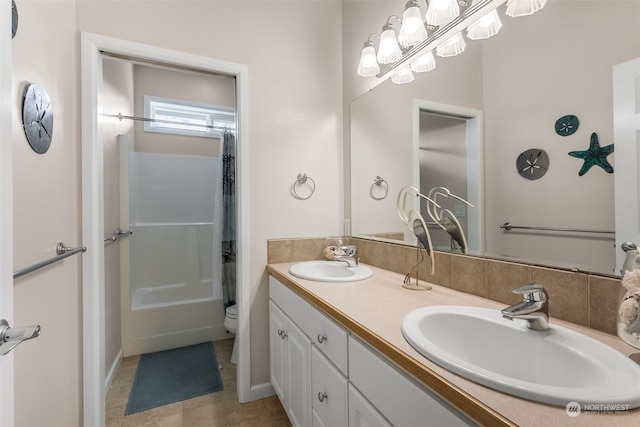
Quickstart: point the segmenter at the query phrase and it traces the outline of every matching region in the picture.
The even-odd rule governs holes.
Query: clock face
[[[37,84],[30,84],[25,89],[23,100],[23,107],[22,111],[23,125],[26,137],[33,150],[40,154],[46,153],[50,147],[53,131],[53,111],[50,99],[44,88]]]

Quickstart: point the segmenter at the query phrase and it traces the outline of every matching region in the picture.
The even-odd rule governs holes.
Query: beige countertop
[[[488,426],[509,425],[532,426],[640,426],[640,409],[613,413],[582,412],[576,417],[569,417],[564,408],[534,402],[505,394],[467,380],[442,368],[420,354],[404,339],[400,329],[404,316],[413,310],[426,306],[441,305],[459,305],[503,309],[504,304],[436,285],[429,291],[413,291],[402,288],[403,275],[371,266],[374,273],[372,278],[358,282],[340,283],[318,282],[296,278],[287,272],[293,263],[279,263],[266,266],[269,272],[291,289],[328,314],[345,327],[385,355],[480,423]],[[596,330],[551,318],[551,322],[582,333],[606,344],[627,355],[638,351],[617,337]]]

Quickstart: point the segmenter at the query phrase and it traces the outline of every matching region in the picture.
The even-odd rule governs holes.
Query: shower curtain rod
[[[113,117],[118,118],[121,122],[123,119],[127,119],[137,121],[152,122],[159,123],[172,124],[176,124],[176,122],[168,120],[155,119],[143,117],[124,115],[120,112],[117,114],[108,114],[104,116],[109,117]],[[223,131],[227,131],[235,133],[235,130],[227,127],[223,127],[210,125],[202,125],[180,124],[183,126],[188,126],[201,128],[204,127],[209,129],[213,129]]]

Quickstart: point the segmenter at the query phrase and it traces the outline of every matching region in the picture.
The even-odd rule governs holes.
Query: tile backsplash
[[[616,333],[616,309],[621,286],[619,278],[497,260],[466,255],[435,252],[435,274],[431,275],[431,268],[428,258],[417,269],[418,279],[511,305],[521,300],[521,296],[511,293],[512,289],[526,283],[535,282],[542,284],[550,296],[550,316],[612,334]],[[357,245],[360,262],[395,272],[406,274],[418,260],[417,250],[407,246],[356,238],[352,238],[351,243]],[[268,239],[268,260],[269,264],[319,259],[323,259],[322,251],[326,245],[325,238],[298,238],[294,239]]]

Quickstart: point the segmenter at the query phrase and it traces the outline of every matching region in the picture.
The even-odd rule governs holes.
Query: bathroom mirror
[[[503,25],[498,35],[483,41],[467,40],[466,51],[457,57],[436,58],[436,70],[416,75],[413,82],[401,86],[386,80],[351,103],[351,231],[353,236],[415,245],[415,239],[396,214],[396,194],[405,185],[417,186],[425,195],[433,186],[442,186],[467,199],[475,207],[450,206],[470,238],[470,253],[504,259],[615,275],[614,177],[598,166],[579,177],[583,161],[567,155],[570,151],[587,150],[592,133],[597,133],[602,147],[613,143],[613,87],[612,67],[640,56],[640,1],[591,1],[553,0],[534,15],[518,18],[504,16],[504,8],[498,9]],[[544,150],[549,159],[548,171],[539,179],[529,180],[519,174],[516,165],[519,154],[533,148]],[[567,114],[579,118],[579,129],[570,135],[556,132],[555,122]],[[388,196],[377,201],[371,195],[376,175],[382,177],[388,185]],[[421,165],[419,155],[454,159],[450,165],[438,160]],[[448,241],[437,241],[438,235],[433,230],[434,249],[447,250]],[[537,228],[504,230],[500,226],[507,222],[519,226]],[[480,138],[474,143],[469,139],[475,125],[480,129]],[[478,111],[476,125],[468,121]],[[615,167],[612,155],[607,160]]]

